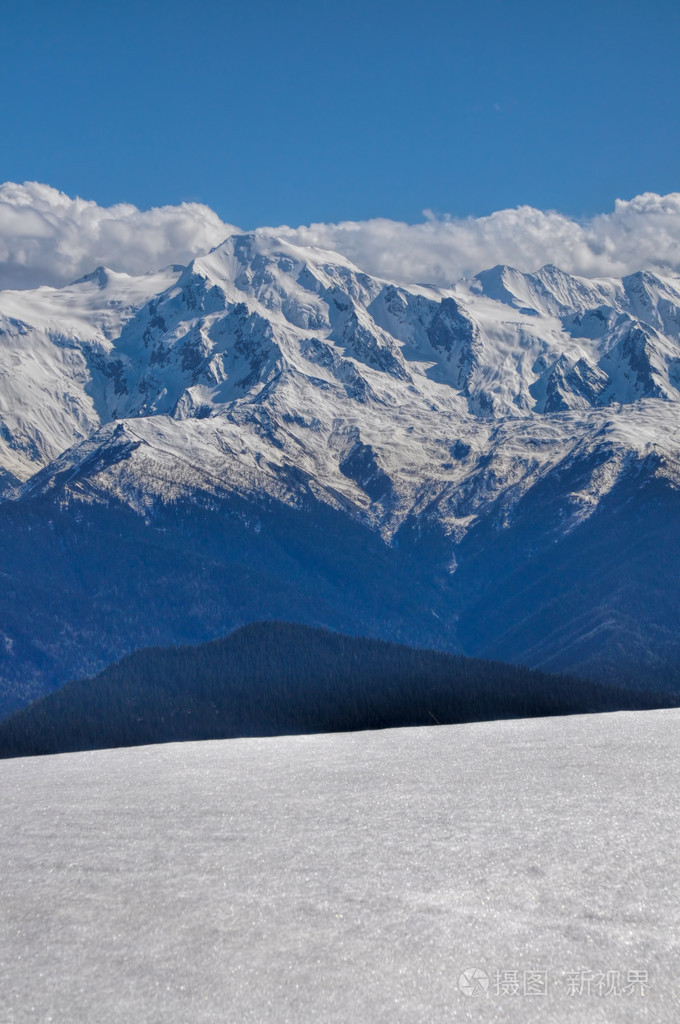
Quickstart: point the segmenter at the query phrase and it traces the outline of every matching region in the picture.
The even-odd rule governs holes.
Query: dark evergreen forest
[[[348,636],[295,624],[268,622],[248,625],[221,639],[196,646],[146,648],[128,656],[91,679],[73,681],[0,722],[0,756],[7,757],[188,740],[343,731],[672,706],[680,705],[680,694],[635,690],[544,673],[516,666]]]

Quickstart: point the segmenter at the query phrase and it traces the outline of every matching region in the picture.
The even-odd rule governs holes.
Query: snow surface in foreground
[[[168,1024],[176,1022],[401,1022],[502,1021],[521,1022],[672,1021],[678,1019],[680,902],[678,710],[289,738],[233,740],[65,755],[3,762],[0,766],[0,979],[0,1022]],[[485,995],[469,996],[459,986],[462,972],[477,967],[490,978]],[[545,982],[547,994],[523,994],[529,980],[540,990]]]

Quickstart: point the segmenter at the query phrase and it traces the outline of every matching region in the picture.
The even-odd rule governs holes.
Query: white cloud
[[[292,240],[337,250],[371,273],[404,281],[430,282],[443,285],[498,264],[509,264],[523,271],[531,271],[550,262],[566,271],[585,276],[620,276],[642,269],[671,269],[680,272],[680,192],[664,196],[646,193],[628,201],[616,200],[614,212],[579,221],[553,211],[543,211],[527,206],[499,211],[485,217],[457,219],[448,217],[438,218],[426,210],[424,222],[413,225],[383,219],[278,229]]]
[[[29,182],[24,184],[6,183],[0,186],[0,288],[27,288],[43,284],[58,285],[67,283],[101,265],[134,274],[156,269],[172,263],[185,263],[197,253],[210,249],[236,229],[225,223],[208,207],[193,202],[141,211],[128,203],[103,208],[92,201],[71,198],[47,185]]]
[[[387,219],[258,229],[284,235],[299,244],[312,244],[341,252],[370,273],[397,280],[445,284],[501,262],[529,271],[551,262],[570,272],[588,276],[618,276],[641,269],[680,269],[680,193],[661,196],[649,192],[627,201],[617,199],[614,211],[583,220],[525,206],[475,218],[437,217],[426,211],[423,222],[412,225]],[[207,251],[236,229],[203,204],[187,203],[141,211],[128,203],[104,208],[94,202],[71,198],[44,184],[0,184],[0,287],[32,287],[38,284],[63,284],[101,265],[136,274],[172,263],[185,263],[194,255]]]

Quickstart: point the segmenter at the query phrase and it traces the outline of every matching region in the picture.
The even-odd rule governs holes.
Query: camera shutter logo
[[[459,987],[461,992],[467,996],[474,997],[487,995],[489,985],[489,977],[487,973],[480,968],[469,968],[462,973],[459,980]]]

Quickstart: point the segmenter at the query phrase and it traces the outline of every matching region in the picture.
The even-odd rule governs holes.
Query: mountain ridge
[[[196,647],[143,648],[90,679],[73,681],[0,722],[0,758],[169,742],[391,728],[501,719],[671,707],[680,704],[680,692],[657,693],[609,686],[529,670],[514,666],[420,649],[283,622],[258,622],[244,626],[227,636]]]
[[[29,614],[35,615],[39,582],[24,577],[11,552],[31,522],[32,542],[49,554],[53,586],[72,592],[73,567],[53,559],[50,545],[100,508],[113,534],[113,557],[124,560],[125,528],[113,526],[116,516],[137,516],[169,558],[190,559],[175,533],[184,515],[200,508],[243,536],[264,526],[263,508],[295,512],[271,557],[272,579],[285,580],[286,545],[298,552],[293,577],[307,580],[299,614],[313,603],[313,584],[296,531],[332,515],[336,533],[368,547],[365,574],[354,560],[348,598],[362,608],[369,573],[384,573],[391,559],[424,566],[411,577],[429,596],[426,616],[416,615],[410,598],[398,624],[393,612],[400,599],[389,574],[379,577],[392,612],[383,616],[373,596],[369,621],[388,640],[392,629],[414,642],[483,654],[479,642],[504,657],[504,606],[511,597],[497,595],[477,537],[504,552],[495,576],[509,581],[520,566],[541,576],[540,559],[594,529],[604,531],[622,493],[640,512],[657,482],[661,503],[674,511],[680,476],[677,410],[680,396],[680,277],[641,272],[620,280],[576,278],[548,264],[532,275],[499,266],[446,289],[398,284],[367,275],[343,256],[258,234],[235,235],[189,264],[133,278],[100,268],[66,288],[0,293],[0,571]],[[86,668],[78,613],[65,613],[60,626],[41,627],[62,637],[41,668],[32,657],[22,669],[13,630],[3,630],[6,658],[0,676],[7,691],[26,684],[49,687]],[[654,626],[643,606],[663,547],[629,568],[640,579],[640,672],[674,661],[674,652],[660,661],[643,642]],[[625,656],[571,660],[558,646],[559,625],[552,624],[543,656],[556,669],[629,674]],[[144,641],[145,628],[132,626],[110,649],[119,655]],[[513,659],[530,661],[541,645],[512,643]],[[629,547],[637,526],[623,512],[616,520]],[[136,568],[117,599],[133,607]],[[472,606],[492,624],[487,631],[468,625]],[[342,627],[348,620],[341,610],[325,624]],[[441,623],[438,637],[422,624],[427,617]],[[214,598],[235,609],[238,593]],[[665,545],[675,547],[672,510]],[[489,579],[489,595],[479,597],[482,579]],[[222,630],[239,622],[218,616]],[[667,615],[678,599],[674,582]],[[238,527],[228,509],[239,504]]]

